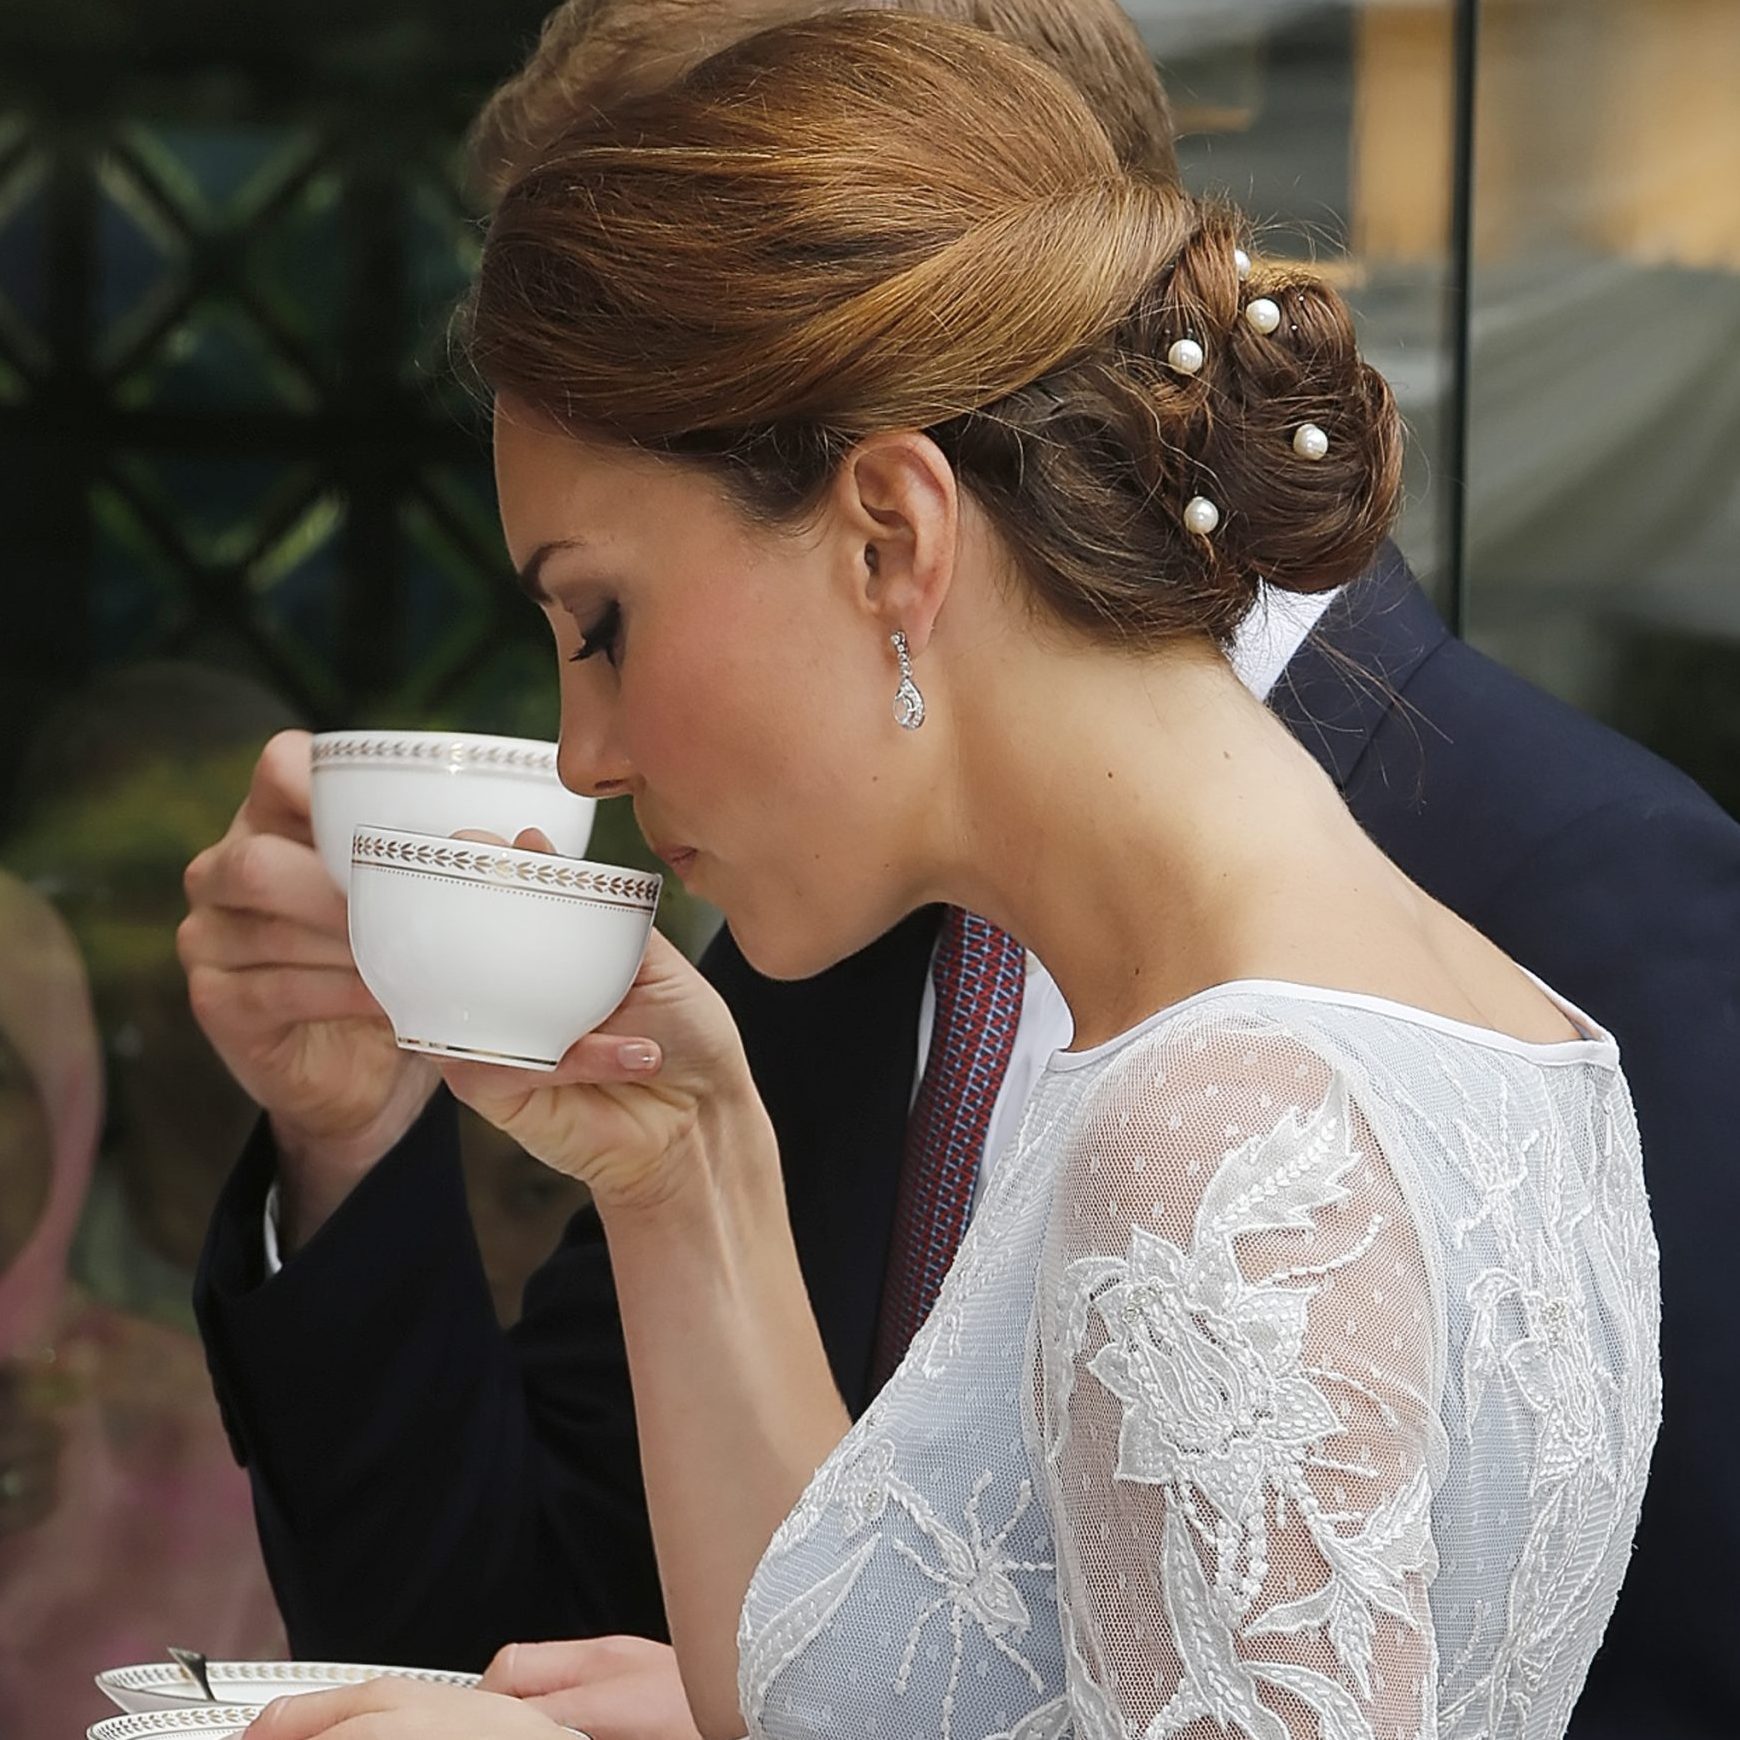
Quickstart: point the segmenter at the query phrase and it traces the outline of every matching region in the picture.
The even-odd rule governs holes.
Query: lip
[[[667,864],[672,873],[680,878],[698,856],[697,849],[684,846],[657,844],[652,847],[654,854]]]

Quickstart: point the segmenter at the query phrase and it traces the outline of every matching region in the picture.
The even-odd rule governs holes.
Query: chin
[[[834,946],[812,934],[800,931],[789,921],[747,922],[727,913],[726,925],[748,964],[760,975],[778,981],[797,981],[815,977],[857,950],[857,942]]]
[[[763,901],[735,901],[722,907],[726,925],[749,965],[762,976],[779,981],[796,981],[814,977],[868,947],[904,916],[899,912],[865,912],[822,907],[809,901],[771,899]]]

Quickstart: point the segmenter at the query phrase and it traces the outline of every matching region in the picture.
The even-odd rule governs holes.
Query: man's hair
[[[1175,183],[1178,176],[1169,103],[1151,56],[1130,19],[1113,0],[563,0],[549,16],[529,60],[488,101],[470,132],[469,157],[476,192],[489,206],[574,122],[627,97],[647,94],[673,82],[708,56],[764,28],[834,12],[872,9],[919,14],[980,29],[1032,52],[1070,81],[1088,101],[1124,164]]]

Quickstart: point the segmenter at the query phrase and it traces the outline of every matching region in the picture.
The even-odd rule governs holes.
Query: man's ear
[[[954,470],[933,440],[919,431],[895,431],[868,437],[849,452],[836,475],[833,504],[846,537],[860,607],[876,618],[886,634],[903,629],[914,653],[924,649],[954,577],[958,549],[959,497]]]

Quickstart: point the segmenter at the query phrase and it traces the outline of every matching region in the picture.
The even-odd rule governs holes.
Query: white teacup
[[[350,942],[360,975],[391,1021],[400,1048],[539,1070],[552,1070],[572,1043],[601,1023],[625,997],[643,956],[663,880],[655,874],[507,847],[364,825],[354,833],[349,904]]]
[[[554,743],[478,734],[406,731],[338,731],[314,736],[312,754],[312,817],[315,842],[331,875],[342,890],[350,883],[353,832],[362,824],[445,836],[468,828],[513,840],[522,829],[539,828],[562,856],[581,857],[587,848],[596,808],[595,800],[566,790],[557,777]]]

